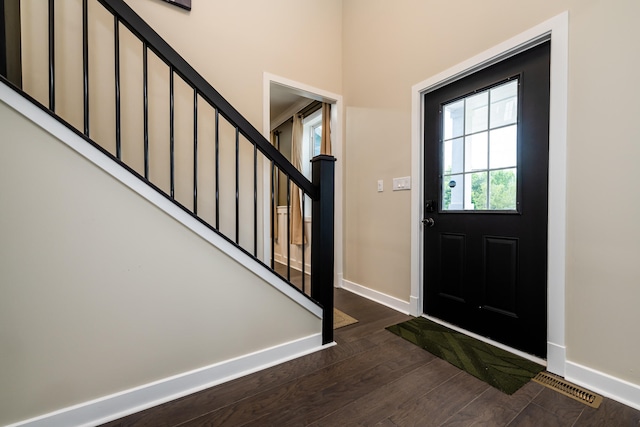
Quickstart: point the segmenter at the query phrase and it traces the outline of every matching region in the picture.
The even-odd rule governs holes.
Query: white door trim
[[[551,40],[550,99],[548,241],[548,278],[547,307],[548,311],[547,360],[547,370],[564,377],[566,362],[565,335],[565,279],[566,257],[566,170],[568,67],[568,12],[564,12],[530,29],[412,87],[412,182],[417,183],[412,191],[411,208],[411,313],[416,316],[423,314],[423,255],[422,213],[423,197],[423,162],[422,155],[423,133],[423,95],[440,87],[516,54],[546,40]]]
[[[342,96],[276,75],[265,72],[263,78],[263,135],[269,140],[271,127],[270,106],[270,87],[272,82],[290,88],[293,92],[308,98],[332,104],[331,113],[331,123],[332,155],[336,158],[335,173],[335,205],[334,262],[334,287],[340,287],[343,276],[343,205],[342,201],[343,177],[343,160],[342,156],[343,150],[343,125],[342,121],[343,113],[343,101]],[[270,215],[263,215],[263,262],[268,265],[271,250],[270,241]],[[263,169],[263,194],[270,194],[270,163],[265,159]],[[264,212],[269,212],[269,197],[263,198]]]

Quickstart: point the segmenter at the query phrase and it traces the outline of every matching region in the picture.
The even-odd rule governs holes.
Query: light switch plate
[[[401,177],[399,178],[394,178],[393,181],[393,191],[411,190],[411,177]]]
[[[383,192],[383,180],[378,180],[377,185],[377,191],[379,192]]]

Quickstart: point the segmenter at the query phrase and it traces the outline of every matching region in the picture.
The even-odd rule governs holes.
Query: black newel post
[[[311,267],[311,296],[323,306],[323,344],[333,342],[334,259],[334,191],[335,183],[334,179],[335,163],[336,159],[328,155],[320,155],[312,158],[312,184],[319,189],[319,196],[317,200],[313,200],[312,207]]]

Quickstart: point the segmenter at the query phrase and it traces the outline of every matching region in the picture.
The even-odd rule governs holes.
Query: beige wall
[[[302,2],[290,0],[271,2],[252,0],[231,3],[222,1],[195,2],[191,13],[160,0],[126,1],[238,110],[257,128],[261,129],[263,104],[263,73],[267,72],[337,93],[341,92],[341,4],[340,0]],[[113,18],[96,0],[89,3],[89,71],[90,137],[115,155],[115,99]],[[60,0],[55,2],[56,24],[56,112],[79,129],[83,128],[82,28],[81,0]],[[121,24],[120,29],[120,58],[122,125],[122,159],[140,174],[144,174],[143,123],[142,43]],[[149,180],[166,192],[170,193],[169,156],[169,68],[153,53],[149,51]],[[48,105],[48,47],[45,43],[48,25],[45,4],[22,0],[24,89],[43,104]],[[188,208],[193,208],[193,90],[176,75],[175,80],[175,199]],[[215,224],[215,179],[213,166],[214,112],[200,97],[198,123],[198,215],[211,224]],[[220,144],[220,230],[235,241],[235,130],[221,117]],[[241,137],[240,146],[240,223],[250,225],[240,227],[239,244],[249,252],[254,253],[253,216],[253,146]],[[258,205],[262,204],[262,156],[258,156]],[[262,218],[259,210],[257,256],[262,257]]]
[[[159,0],[127,0],[128,4],[138,13],[163,37],[237,109],[257,128],[261,130],[263,101],[262,96],[263,73],[267,72],[334,93],[342,93],[342,57],[340,48],[342,39],[341,0],[274,0],[270,1],[252,0],[227,1],[223,0],[194,1],[192,11],[187,12]]]
[[[321,329],[320,320],[136,194],[0,102],[0,127],[3,131],[0,165],[0,236],[0,343],[0,425],[19,421],[318,333]]]
[[[636,162],[640,155],[640,105],[636,100],[639,94],[636,75],[640,62],[637,46],[640,29],[633,20],[640,14],[640,3],[635,0],[513,1],[506,0],[446,2],[423,0],[345,0],[343,12],[344,97],[347,111],[345,237],[345,279],[408,301],[410,293],[409,259],[410,255],[409,196],[388,191],[392,177],[410,175],[410,137],[411,87],[416,84],[566,10],[570,12],[569,37],[568,210],[566,340],[568,360],[640,385],[640,370],[637,365],[640,343],[637,332],[640,316],[637,303],[640,299],[640,197],[636,187],[640,179]],[[386,192],[376,193],[376,179],[385,179]]]

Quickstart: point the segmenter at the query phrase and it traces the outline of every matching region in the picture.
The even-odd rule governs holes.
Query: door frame
[[[550,89],[548,222],[547,307],[547,370],[561,376],[565,375],[566,356],[565,335],[565,281],[566,259],[566,171],[567,125],[568,63],[568,11],[556,16],[516,36],[417,84],[412,87],[412,179],[414,186],[411,197],[411,288],[410,305],[411,315],[423,316],[423,236],[422,217],[424,168],[422,150],[424,139],[424,123],[423,112],[424,94],[471,74],[547,40],[551,40]]]
[[[333,93],[296,81],[270,73],[264,71],[263,78],[263,134],[269,141],[271,129],[270,104],[270,88],[272,83],[287,87],[293,92],[304,97],[332,104],[330,121],[332,145],[332,156],[336,157],[335,174],[335,186],[334,207],[335,211],[334,232],[334,287],[342,287],[343,271],[343,205],[342,201],[343,163],[342,155],[343,151],[343,100],[341,95]],[[270,230],[270,215],[265,214],[271,210],[269,199],[265,197],[262,201],[263,207],[262,239],[263,261],[267,266],[271,251]],[[270,194],[270,163],[265,159],[263,165],[263,194]]]

